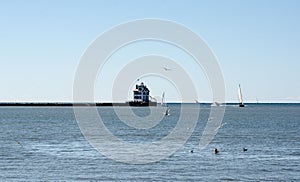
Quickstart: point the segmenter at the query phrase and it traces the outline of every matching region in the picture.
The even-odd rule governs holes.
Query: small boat
[[[237,106],[241,107],[244,107],[245,106],[243,102],[243,99],[240,83],[238,89],[238,93],[239,105]]]

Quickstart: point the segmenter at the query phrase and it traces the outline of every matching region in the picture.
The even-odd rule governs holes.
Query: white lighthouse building
[[[155,101],[151,101],[150,91],[142,81],[140,85],[136,84],[135,89],[133,91],[133,101],[132,101],[128,103],[132,106],[156,106],[157,104],[157,102]]]
[[[142,81],[140,85],[136,85],[136,88],[133,90],[134,102],[149,102],[149,92],[150,92],[148,88],[145,86],[143,82]]]

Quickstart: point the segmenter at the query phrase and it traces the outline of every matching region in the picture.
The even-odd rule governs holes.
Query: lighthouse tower
[[[140,85],[137,84],[135,89],[133,90],[134,102],[141,102],[148,103],[149,101],[149,92],[150,92],[148,88],[145,86],[143,82],[142,81]]]
[[[131,106],[157,106],[157,102],[150,99],[153,98],[149,95],[150,91],[142,81],[140,85],[136,84],[135,89],[133,91],[133,101],[130,101],[129,104]]]

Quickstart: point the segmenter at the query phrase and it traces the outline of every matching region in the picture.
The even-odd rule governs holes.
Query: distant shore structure
[[[150,95],[150,91],[147,87],[142,81],[140,84],[136,84],[135,89],[133,91],[133,101],[129,101],[129,106],[157,106],[157,101],[153,99]]]

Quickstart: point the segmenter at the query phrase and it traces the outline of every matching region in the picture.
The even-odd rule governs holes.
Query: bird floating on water
[[[216,155],[217,153],[218,155],[219,151],[216,147],[214,151]]]

